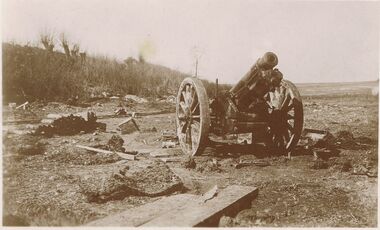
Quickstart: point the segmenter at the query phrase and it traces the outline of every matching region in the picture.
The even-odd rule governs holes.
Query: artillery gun
[[[176,106],[176,123],[178,139],[183,152],[190,155],[199,155],[211,141],[225,140],[227,135],[236,135],[249,132],[252,136],[252,143],[263,143],[273,151],[277,153],[289,153],[296,145],[300,137],[303,126],[303,107],[301,97],[296,87],[290,81],[283,79],[282,73],[274,67],[278,64],[278,58],[273,52],[267,52],[260,58],[256,62],[244,77],[227,92],[218,92],[218,81],[216,81],[216,95],[210,101],[202,82],[198,78],[190,77],[184,79],[179,88]]]

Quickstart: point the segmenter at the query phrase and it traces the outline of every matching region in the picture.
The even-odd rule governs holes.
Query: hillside
[[[155,97],[176,94],[179,84],[187,75],[180,72],[165,67],[144,62],[140,62],[132,58],[128,58],[122,63],[106,57],[95,57],[83,56],[68,57],[63,53],[45,50],[40,48],[3,43],[3,92],[4,102],[18,102],[39,100],[52,101],[62,101],[72,97],[78,96],[81,100],[85,100],[93,96],[101,95],[102,92],[106,92],[116,95],[133,94],[146,97]]]

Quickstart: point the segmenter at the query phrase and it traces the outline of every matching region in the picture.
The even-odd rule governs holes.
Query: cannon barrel
[[[273,68],[277,65],[278,61],[277,55],[272,52],[268,52],[263,55],[263,57],[259,58],[250,70],[234,87],[230,89],[230,93],[235,97],[242,97],[246,95],[250,89],[249,89],[261,73],[261,71],[265,71]]]

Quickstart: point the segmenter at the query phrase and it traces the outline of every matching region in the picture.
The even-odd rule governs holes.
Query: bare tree
[[[71,57],[70,48],[69,49],[69,44],[66,37],[64,33],[61,33],[60,38],[61,45],[64,50],[65,53],[67,57]]]
[[[79,51],[80,49],[78,44],[74,44],[72,48],[71,49],[71,56],[73,57],[77,57],[79,55]]]
[[[54,35],[52,34],[45,33],[41,33],[40,36],[40,41],[44,47],[47,51],[52,52],[54,48],[55,44],[54,46]]]

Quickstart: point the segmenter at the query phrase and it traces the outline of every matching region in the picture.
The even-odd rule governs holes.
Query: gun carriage
[[[216,80],[216,92],[214,97],[210,99],[202,82],[197,78],[191,77],[184,79],[179,88],[176,106],[176,122],[178,139],[183,152],[190,155],[200,155],[210,140],[225,139],[226,136],[233,134],[252,133],[252,143],[263,143],[273,151],[277,153],[289,153],[296,145],[300,137],[303,126],[303,107],[301,97],[296,87],[290,81],[283,79],[282,73],[274,67],[278,64],[278,58],[273,52],[267,52],[260,58],[256,62],[244,77],[227,92],[218,92],[218,84]]]

